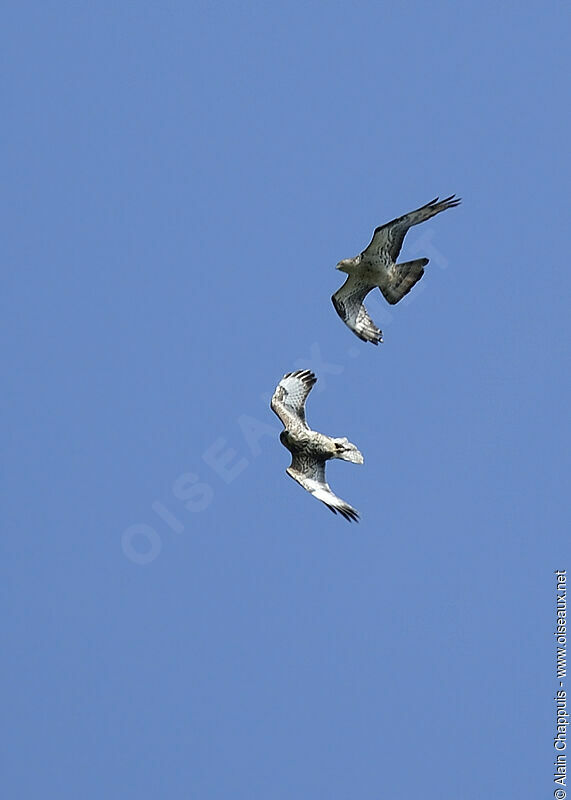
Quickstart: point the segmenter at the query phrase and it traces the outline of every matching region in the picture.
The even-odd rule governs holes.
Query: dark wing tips
[[[457,197],[453,194],[438,203],[443,207],[443,210],[446,209],[458,206],[462,202],[462,198]]]
[[[286,379],[291,377],[299,379],[303,383],[310,386],[310,388],[317,382],[317,378],[313,372],[307,369],[302,370],[298,370],[288,373],[283,376],[285,380]]]
[[[340,513],[348,522],[359,522],[359,512],[347,504],[344,504],[336,507],[322,500],[328,509],[332,511],[335,514]]]
[[[361,332],[354,329],[354,333],[364,342],[368,342],[376,346],[380,343],[383,343],[383,335],[382,331],[375,326],[372,322],[371,325],[361,329]]]
[[[355,509],[348,505],[344,505],[343,507],[338,509],[339,513],[349,522],[359,522],[359,514]]]
[[[437,197],[421,208],[427,209],[432,207],[434,208],[438,206],[440,211],[457,206],[462,202],[462,199],[458,197],[454,194],[441,200]]]

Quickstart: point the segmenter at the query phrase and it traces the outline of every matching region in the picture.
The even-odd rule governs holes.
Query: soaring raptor
[[[343,285],[332,297],[334,307],[347,326],[362,340],[377,345],[382,341],[382,331],[376,327],[363,304],[364,298],[373,288],[378,287],[389,304],[397,304],[421,278],[429,259],[423,258],[396,264],[406,234],[411,227],[427,220],[444,210],[457,206],[462,201],[453,195],[441,201],[437,198],[418,209],[376,228],[371,241],[365,250],[355,257],[340,261],[335,268],[348,274],[348,278]]]
[[[327,459],[338,458],[358,464],[363,464],[363,457],[359,450],[345,438],[333,438],[309,429],[305,416],[305,401],[317,379],[310,370],[298,370],[284,375],[278,385],[271,400],[271,408],[284,424],[284,429],[280,434],[280,441],[292,454],[292,463],[285,471],[305,489],[322,502],[334,513],[338,512],[349,521],[358,521],[359,514],[356,510],[333,493],[325,479],[325,466]]]

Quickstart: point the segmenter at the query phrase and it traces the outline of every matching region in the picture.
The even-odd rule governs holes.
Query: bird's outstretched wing
[[[306,455],[294,454],[290,467],[285,471],[307,491],[323,503],[334,513],[339,513],[349,521],[359,521],[359,512],[333,493],[325,479],[325,461],[316,459]]]
[[[271,407],[287,429],[293,425],[300,425],[307,427],[305,415],[305,402],[308,395],[317,380],[313,372],[306,370],[299,370],[286,374],[280,381],[271,399]]]
[[[383,341],[382,332],[374,323],[363,304],[364,297],[375,287],[352,273],[340,288],[332,296],[332,302],[338,314],[348,327],[362,340],[377,345]]]
[[[417,209],[376,228],[371,241],[363,252],[364,256],[371,258],[379,257],[383,251],[387,252],[394,263],[400,252],[406,233],[411,227],[427,220],[439,213],[460,204],[461,200],[453,195],[440,201],[438,197],[427,204]]]

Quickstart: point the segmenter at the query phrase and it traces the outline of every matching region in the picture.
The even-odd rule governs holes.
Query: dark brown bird
[[[356,257],[342,260],[335,268],[348,274],[347,282],[331,297],[334,307],[347,326],[362,340],[376,345],[382,341],[382,331],[374,324],[363,304],[364,299],[371,290],[378,287],[389,304],[397,304],[421,278],[430,259],[424,258],[396,264],[406,234],[411,227],[427,220],[443,211],[458,205],[462,201],[453,195],[441,201],[437,198],[418,209],[376,228],[371,241],[367,248]]]

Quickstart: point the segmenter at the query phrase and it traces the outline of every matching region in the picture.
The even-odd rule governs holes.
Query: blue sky
[[[9,339],[3,566],[7,761],[3,781],[9,798],[261,798],[465,798],[553,795],[555,569],[569,568],[569,199],[568,5],[503,3],[173,3],[10,3],[5,15],[2,46],[8,79],[4,137],[5,325]],[[386,341],[378,349],[360,342],[339,320],[329,299],[344,277],[333,266],[364,248],[375,226],[431,200],[456,192],[464,204],[409,232],[402,258],[431,257],[426,276],[396,308],[370,300]],[[289,461],[267,401],[283,373],[310,366],[320,378],[307,403],[312,427],[354,441],[366,456],[362,467],[336,461],[327,470],[332,488],[362,512],[359,526],[335,517],[284,474]]]

